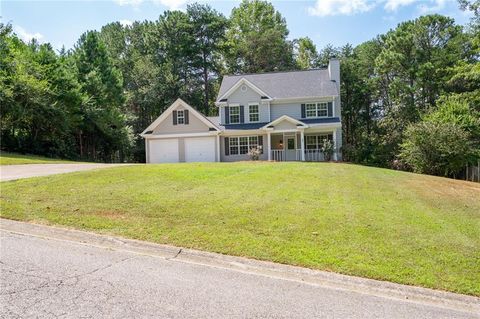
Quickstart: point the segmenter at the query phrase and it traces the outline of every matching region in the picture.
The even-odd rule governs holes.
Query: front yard
[[[1,216],[5,218],[65,226],[145,240],[296,265],[406,284],[416,285],[480,296],[480,184],[355,165],[327,163],[281,163],[245,162],[238,163],[172,164],[123,167],[37,178],[1,183]]]
[[[36,155],[12,153],[6,152],[0,152],[0,165],[8,165],[31,164],[38,164],[61,163],[77,163],[67,160],[52,158],[45,157]]]

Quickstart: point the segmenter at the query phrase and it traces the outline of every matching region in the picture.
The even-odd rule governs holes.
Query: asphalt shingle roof
[[[329,79],[328,69],[314,69],[316,70],[283,72],[277,72],[256,74],[230,75],[224,76],[217,98],[217,100],[239,81],[243,78],[249,81],[271,97],[275,99],[305,97],[334,96],[338,95],[337,85]]]

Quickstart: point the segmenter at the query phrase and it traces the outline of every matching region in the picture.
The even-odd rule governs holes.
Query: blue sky
[[[320,49],[327,44],[338,46],[348,43],[355,45],[359,44],[393,28],[400,22],[418,17],[423,14],[438,13],[450,16],[459,24],[467,24],[471,14],[460,11],[455,0],[332,0],[284,1],[272,1],[275,7],[286,18],[292,39],[308,35]],[[10,22],[19,36],[26,40],[36,37],[41,42],[50,42],[57,50],[64,45],[67,49],[72,47],[82,33],[87,30],[98,29],[109,22],[118,21],[127,24],[137,20],[156,20],[163,11],[170,9],[184,9],[189,0],[126,0],[44,1],[0,0],[0,15],[3,23]],[[232,8],[238,5],[239,1],[204,1],[199,2],[209,2],[211,6],[229,17]]]

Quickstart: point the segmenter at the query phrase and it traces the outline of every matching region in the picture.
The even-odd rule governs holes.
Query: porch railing
[[[307,149],[309,150],[305,150],[305,161],[325,161],[325,157],[323,153],[319,150]]]
[[[271,150],[271,160],[276,161],[301,161],[302,159],[301,148],[296,150],[287,151],[283,150]],[[304,150],[305,157],[305,161],[314,161],[318,162],[325,161],[325,157],[323,152],[319,150],[308,149]],[[288,154],[287,152],[292,152]],[[334,158],[333,156],[332,154],[332,158]]]

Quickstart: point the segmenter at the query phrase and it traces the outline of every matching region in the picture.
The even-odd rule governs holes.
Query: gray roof
[[[338,117],[332,117],[328,118],[321,118],[303,119],[298,120],[306,124],[317,124],[336,123],[340,123],[340,118]]]
[[[234,75],[227,75],[223,77],[217,100],[239,81],[243,78],[249,81],[260,89],[274,99],[291,98],[317,97],[324,96],[338,96],[337,85],[329,79],[328,69],[314,69],[316,70],[283,72],[277,72],[256,74]]]
[[[221,124],[219,115],[214,117],[205,117],[221,130],[254,130],[259,129],[264,126],[268,124],[267,122],[263,122],[236,124]],[[333,117],[331,118],[321,118],[303,119],[299,119],[302,123],[309,124],[315,126],[315,124],[339,123],[340,123],[340,117]]]
[[[247,130],[258,129],[269,123],[265,122],[259,123],[260,122],[252,123],[232,124],[221,124],[220,122],[220,118],[221,117],[218,116],[214,117],[206,117],[207,119],[215,125],[221,130]]]

